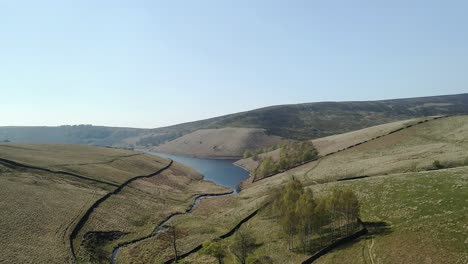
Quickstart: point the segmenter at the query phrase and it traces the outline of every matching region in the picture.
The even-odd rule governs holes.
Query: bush
[[[220,240],[216,240],[212,241],[207,241],[203,242],[203,246],[201,250],[200,249],[200,253],[205,255],[209,255],[216,258],[217,259],[219,264],[223,263],[223,258],[225,257],[226,253],[225,247]]]
[[[443,169],[445,166],[441,164],[439,160],[435,160],[433,163],[433,168],[436,169]]]

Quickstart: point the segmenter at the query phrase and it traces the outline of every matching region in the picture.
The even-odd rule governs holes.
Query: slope
[[[221,158],[238,158],[242,156],[245,149],[253,149],[273,145],[283,142],[284,140],[277,136],[272,136],[266,135],[264,129],[242,128],[224,128],[220,129],[201,129],[154,148],[155,151],[171,154],[187,155],[200,157]]]

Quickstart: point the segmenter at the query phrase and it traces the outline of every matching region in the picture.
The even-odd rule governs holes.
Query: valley
[[[337,247],[317,259],[313,263],[340,263],[351,258],[357,263],[398,263],[409,260],[413,263],[427,263],[432,262],[465,263],[468,257],[465,247],[468,230],[462,225],[468,218],[466,209],[468,180],[465,176],[468,163],[467,149],[468,119],[467,115],[422,117],[390,123],[310,141],[317,149],[317,159],[288,168],[264,178],[255,178],[252,173],[268,158],[274,163],[284,158],[284,150],[279,149],[259,154],[256,161],[252,157],[240,160],[207,159],[144,151],[137,152],[129,150],[76,145],[0,143],[1,180],[7,191],[2,191],[2,220],[6,223],[1,230],[4,251],[0,255],[0,261],[17,260],[14,252],[25,251],[24,244],[33,248],[22,254],[23,261],[58,263],[69,262],[92,263],[170,263],[176,258],[185,263],[216,263],[217,259],[204,253],[204,245],[213,240],[224,245],[224,263],[236,263],[233,246],[239,232],[248,232],[255,242],[247,258],[248,262],[263,261],[270,263],[301,263],[330,242],[306,251],[299,249],[299,233],[288,237],[274,213],[271,198],[292,179],[300,182],[304,190],[310,190],[317,202],[336,190],[351,190],[360,201],[360,219],[368,233],[345,245]],[[177,236],[171,238],[172,229]],[[297,245],[288,249],[290,243]],[[177,256],[173,244],[177,245]]]

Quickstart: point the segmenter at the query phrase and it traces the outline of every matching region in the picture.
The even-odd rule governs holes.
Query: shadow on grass
[[[364,237],[373,236],[381,236],[386,235],[391,233],[392,231],[391,225],[385,222],[381,221],[379,222],[363,222],[364,226],[368,229],[368,234]]]
[[[322,237],[326,242],[320,246],[317,242],[324,242],[319,238],[314,240],[314,245],[309,252],[314,251],[316,252],[311,257],[302,263],[313,263],[317,259],[331,251],[340,250],[345,249],[351,246],[360,241],[363,241],[374,238],[377,236],[384,236],[392,232],[391,226],[385,222],[364,222],[363,224],[365,228],[353,234],[346,237],[340,236],[342,237],[331,236],[331,234],[328,234],[324,237]]]
[[[349,247],[358,242],[368,240],[376,237],[383,236],[387,235],[393,232],[393,231],[390,224],[386,222],[380,221],[376,222],[363,222],[363,224],[369,232],[365,235],[360,237],[355,240],[341,245],[334,249],[335,250],[345,249]]]

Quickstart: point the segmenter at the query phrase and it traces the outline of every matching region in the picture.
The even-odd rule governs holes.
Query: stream
[[[216,184],[231,188],[233,192],[219,195],[207,194],[198,196],[191,205],[185,212],[177,213],[172,215],[155,227],[154,232],[148,237],[157,237],[168,230],[166,226],[175,216],[182,214],[187,214],[192,213],[195,208],[199,205],[202,200],[212,197],[217,197],[231,195],[238,192],[238,184],[249,177],[249,172],[233,164],[236,160],[198,158],[165,154],[145,151],[146,153],[171,159],[175,161],[191,167],[195,169],[200,173],[204,175],[204,180],[208,180],[216,183]],[[117,259],[118,254],[122,246],[114,249],[112,253],[111,263],[115,264]]]

